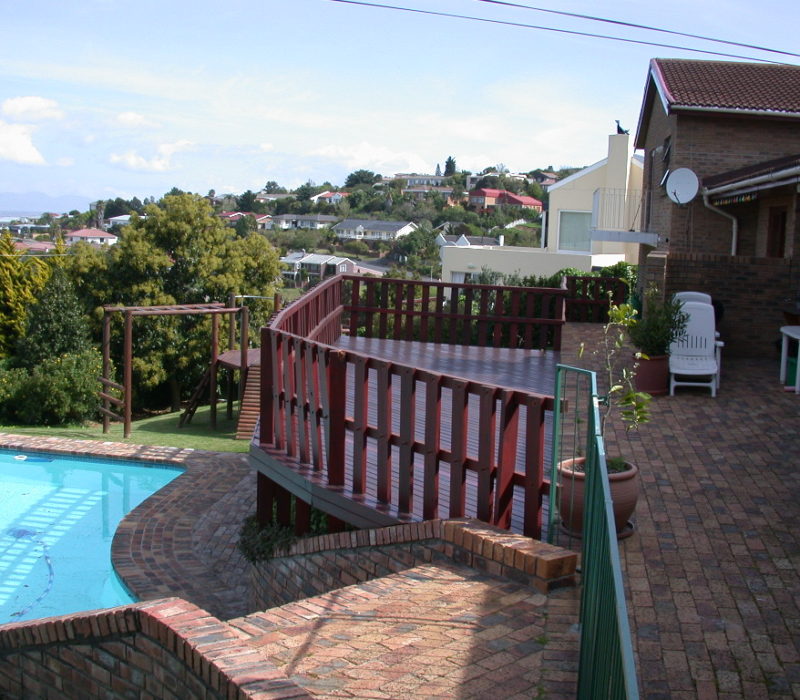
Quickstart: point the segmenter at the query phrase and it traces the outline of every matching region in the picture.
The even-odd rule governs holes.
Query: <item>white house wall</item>
[[[447,282],[459,279],[459,275],[479,274],[484,267],[503,276],[518,274],[523,277],[535,275],[540,276],[549,276],[566,267],[574,267],[588,272],[595,266],[604,266],[612,264],[622,259],[620,255],[601,255],[597,256],[585,254],[552,253],[542,249],[536,248],[503,246],[481,247],[476,246],[470,247],[445,246],[440,249],[442,264],[442,280]]]
[[[632,158],[627,134],[611,134],[608,138],[608,157],[576,173],[548,188],[549,196],[547,250],[552,253],[559,252],[561,212],[592,212],[595,191],[599,189],[641,191],[643,170],[640,163]],[[617,256],[635,264],[638,260],[638,244],[606,241],[593,241],[591,249],[592,255]],[[569,250],[563,254],[572,254]]]

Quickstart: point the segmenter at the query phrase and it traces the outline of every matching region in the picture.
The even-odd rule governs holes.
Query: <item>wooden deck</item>
[[[560,353],[555,351],[530,350],[423,343],[398,340],[342,336],[336,344],[340,347],[373,357],[463,378],[467,380],[490,383],[498,386],[549,395],[553,394],[555,378],[555,369]]]
[[[353,431],[347,431],[345,481],[343,487],[329,487],[324,474],[268,449],[270,478],[297,494],[299,489],[311,495],[311,500],[344,520],[361,526],[389,524],[423,519],[423,499],[425,474],[424,455],[415,454],[409,476],[411,484],[411,515],[399,511],[401,477],[398,466],[401,462],[400,446],[392,446],[386,455],[379,458],[374,442],[366,441],[366,490],[364,494],[353,495],[353,480],[359,453]],[[554,351],[526,350],[423,343],[408,341],[342,336],[335,346],[372,358],[506,389],[553,396],[555,371],[561,353]],[[466,412],[467,458],[479,462],[479,436],[484,438],[490,427],[482,419],[478,396],[470,395]],[[398,407],[401,401],[401,379],[394,375],[391,384],[391,396],[377,396],[373,393],[365,398],[368,424],[378,426],[380,412],[386,405]],[[441,391],[439,450],[452,451],[451,436],[453,428],[453,392],[446,389]],[[449,505],[451,480],[449,467],[445,460],[438,463],[439,499],[436,517],[450,518]],[[415,394],[411,441],[423,441],[426,429],[426,391],[421,387]],[[479,474],[472,469],[465,473],[466,502],[464,516],[479,517],[476,497]],[[377,476],[379,459],[391,462],[391,495],[389,506],[378,497]],[[511,529],[523,533],[524,515],[523,489],[516,485],[513,496]],[[354,417],[356,388],[354,369],[350,365],[347,378],[346,414]],[[553,414],[547,411],[545,422],[545,456],[549,460]],[[520,429],[515,452],[521,462],[525,454],[525,431]],[[392,432],[400,433],[399,410],[392,413]],[[490,420],[499,439],[499,410]],[[523,406],[519,425],[525,425],[527,411]],[[264,461],[257,456],[261,449],[251,451],[251,455],[264,466]],[[517,463],[515,472],[525,473],[525,464]],[[502,452],[503,446],[498,438],[495,443],[497,453]],[[275,462],[284,479],[276,478]],[[371,380],[366,383],[373,388],[378,384]],[[542,523],[546,528],[546,511]],[[374,377],[376,369],[367,372]]]

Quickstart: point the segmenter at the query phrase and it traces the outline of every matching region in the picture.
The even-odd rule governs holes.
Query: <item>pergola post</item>
[[[210,424],[212,429],[216,429],[217,425],[217,373],[218,351],[219,329],[219,318],[218,314],[212,314],[212,338],[209,397],[210,405]]]
[[[102,354],[103,358],[102,371],[104,380],[110,380],[110,336],[111,320],[109,312],[105,311],[103,320],[102,341]],[[103,400],[103,434],[108,433],[110,425],[110,419],[109,415],[110,409],[110,402],[105,397]],[[103,392],[105,394],[108,388],[104,385]]]
[[[124,378],[123,382],[124,386],[124,438],[128,438],[131,432],[132,410],[132,337],[133,315],[132,311],[128,310],[125,314],[124,339],[123,366]]]
[[[239,393],[239,401],[243,400],[248,370],[249,338],[249,308],[243,304],[240,310],[241,339],[240,344],[241,349],[240,370]]]

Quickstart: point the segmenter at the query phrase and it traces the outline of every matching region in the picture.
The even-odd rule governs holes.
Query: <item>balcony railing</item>
[[[472,508],[478,518],[509,529],[515,507],[525,535],[541,537],[543,497],[549,488],[544,476],[545,413],[552,410],[553,397],[446,374],[366,355],[334,345],[343,333],[361,337],[490,347],[560,349],[566,290],[487,286],[369,278],[341,275],[322,283],[281,312],[261,334],[261,418],[257,441],[250,454],[259,471],[259,518],[265,523],[277,506],[278,518],[288,524],[290,494],[297,496],[295,526],[302,533],[308,525],[308,505],[319,507],[333,518],[363,527],[439,517],[462,517]],[[479,416],[480,430],[468,421],[471,414]]]

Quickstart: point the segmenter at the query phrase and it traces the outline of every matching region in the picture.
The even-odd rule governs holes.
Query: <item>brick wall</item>
[[[145,697],[196,700],[268,697],[274,700],[309,697],[255,648],[247,644],[231,626],[190,603],[176,597],[112,609],[0,626],[0,697],[118,698]],[[284,555],[252,568],[259,610],[371,579],[445,557],[495,576],[503,576],[545,592],[561,586],[574,585],[577,561],[576,553],[468,519],[418,523],[329,535],[301,540]]]
[[[283,554],[253,566],[251,585],[253,609],[264,609],[324,593],[339,587],[371,580],[381,576],[405,570],[424,563],[445,558],[534,587],[542,592],[574,584],[577,560],[576,553],[470,519],[442,520],[327,535],[299,541]]]
[[[780,338],[779,329],[785,323],[782,310],[794,302],[794,292],[800,283],[799,276],[790,259],[700,254],[671,254],[665,258],[665,290],[669,295],[682,290],[702,291],[711,294],[713,300],[721,302],[724,308],[724,314],[718,329],[725,344],[723,351],[723,368],[725,356],[767,358],[776,356],[776,341]]]
[[[280,698],[308,698],[308,694],[290,681],[256,650],[242,641],[234,629],[193,605],[179,599],[164,599],[159,601],[93,613],[65,616],[36,623],[19,623],[0,627],[0,697],[63,698],[173,698],[177,700],[193,700],[259,697]]]

